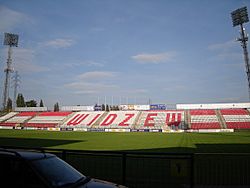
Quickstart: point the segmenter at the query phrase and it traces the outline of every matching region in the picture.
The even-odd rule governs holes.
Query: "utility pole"
[[[12,66],[11,68],[12,61],[12,57],[11,59],[12,53],[12,48],[13,46],[17,47],[18,43],[18,35],[7,33],[5,33],[4,44],[9,46],[8,50],[7,67],[4,71],[6,74],[4,86],[3,97],[3,109],[6,109],[7,105],[7,103],[9,96],[9,89],[10,75],[13,71]]]

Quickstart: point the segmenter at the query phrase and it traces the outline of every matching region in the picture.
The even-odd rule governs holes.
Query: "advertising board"
[[[19,112],[44,112],[48,111],[48,108],[46,107],[16,107],[14,110],[14,111]]]
[[[149,132],[149,129],[130,129],[130,132]]]
[[[0,129],[13,129],[13,127],[11,126],[0,126]]]
[[[134,105],[130,105],[132,104],[128,105],[128,110],[134,110]]]
[[[48,128],[48,131],[60,131],[60,128]]]
[[[94,111],[102,111],[102,106],[100,105],[95,105],[94,107]]]
[[[128,110],[128,105],[119,105],[119,109],[121,110],[125,110],[123,111]]]
[[[105,132],[130,132],[130,129],[105,129]]]
[[[87,128],[74,128],[74,131],[82,131],[87,132]]]
[[[150,106],[150,110],[166,110],[166,105],[164,104],[151,104]]]
[[[75,129],[73,128],[69,128],[65,127],[67,128],[60,128],[60,131],[73,131]]]
[[[94,111],[94,106],[62,106],[61,109],[61,111]]]
[[[103,128],[88,128],[87,131],[94,132],[105,132],[105,129]]]
[[[150,105],[134,105],[134,109],[137,110],[150,110]]]
[[[162,132],[162,129],[150,129],[149,132]]]

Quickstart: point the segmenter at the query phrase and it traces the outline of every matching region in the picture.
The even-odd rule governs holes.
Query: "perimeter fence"
[[[233,187],[250,187],[250,153],[173,153],[147,152],[103,151],[64,150],[62,149],[38,148],[29,148],[17,147],[21,149],[38,150],[53,153],[70,164],[85,175],[96,178],[113,182],[135,188],[171,187],[175,188],[222,187],[232,186]]]

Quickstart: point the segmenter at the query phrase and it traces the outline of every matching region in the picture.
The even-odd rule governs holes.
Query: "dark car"
[[[8,187],[43,188],[88,188],[115,188],[119,187],[121,188],[125,188],[125,186],[119,185],[113,183],[87,177],[83,175],[67,163],[59,158],[53,154],[48,153],[19,150],[7,149],[0,149],[0,187]]]

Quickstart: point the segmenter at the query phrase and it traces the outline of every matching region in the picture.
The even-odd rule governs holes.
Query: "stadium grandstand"
[[[250,129],[250,103],[221,103],[217,104],[177,104],[175,110],[168,110],[167,105],[162,104],[146,105],[120,105],[120,111],[100,111],[93,106],[69,106],[62,107],[62,110],[58,112],[49,112],[46,107],[42,108],[38,107],[28,108],[16,108],[14,112],[10,112],[0,117],[0,128],[7,129],[46,129],[67,130],[96,131],[119,132],[141,131],[156,132],[174,132],[193,131],[210,132],[231,131],[241,129]]]

